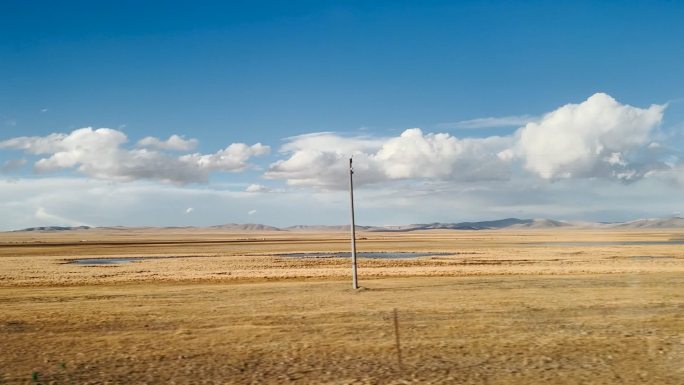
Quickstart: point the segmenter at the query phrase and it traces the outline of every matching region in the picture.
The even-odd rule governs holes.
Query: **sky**
[[[684,24],[684,5],[673,1],[236,1],[225,2],[123,1],[4,1],[0,3],[0,230],[52,225],[127,226],[203,226],[227,223],[261,223],[279,226],[302,224],[342,224],[348,222],[348,157],[354,157],[357,224],[376,225],[487,220],[509,217],[599,221],[619,221],[680,215],[684,210]]]

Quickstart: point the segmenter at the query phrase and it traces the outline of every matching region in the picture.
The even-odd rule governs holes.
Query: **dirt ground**
[[[164,231],[144,230],[79,231],[66,233],[0,233],[0,384],[147,383],[161,384],[266,383],[391,384],[414,383],[519,384],[541,383],[562,384],[684,384],[684,248],[664,242],[684,238],[683,231],[505,231],[397,233],[360,233],[359,251],[435,251],[446,255],[402,260],[359,260],[360,291],[351,290],[348,260],[333,258],[303,259],[274,256],[281,252],[342,251],[349,247],[344,234],[300,233],[225,233],[181,229]],[[121,265],[88,266],[66,263],[77,257],[164,256]],[[398,348],[393,315],[397,309]],[[655,244],[633,244],[638,241],[662,242]]]

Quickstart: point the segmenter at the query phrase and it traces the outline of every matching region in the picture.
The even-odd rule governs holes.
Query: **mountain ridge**
[[[400,232],[442,230],[470,230],[531,229],[571,228],[602,229],[651,229],[684,228],[684,218],[678,217],[641,219],[624,222],[614,222],[566,221],[550,219],[530,219],[508,218],[496,220],[446,223],[440,222],[404,225],[370,226],[356,225],[357,231],[379,232]],[[153,227],[148,226],[140,227],[110,226],[97,227],[83,226],[42,226],[9,231],[11,232],[49,232],[72,231],[141,229],[213,229],[233,231],[256,232],[275,232],[279,231],[288,232],[339,232],[349,230],[349,225],[298,225],[279,228],[271,225],[250,223],[244,224],[228,223],[224,224],[203,227],[185,226]]]

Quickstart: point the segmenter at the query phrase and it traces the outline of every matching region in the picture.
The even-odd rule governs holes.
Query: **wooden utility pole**
[[[398,315],[397,310],[398,309],[394,308],[393,313],[393,318],[395,337],[395,343],[397,354],[398,366],[400,370],[403,369],[403,365],[402,360],[400,344],[399,330],[398,321]]]
[[[350,156],[349,161],[349,170],[350,180],[349,184],[350,188],[351,215],[351,248],[352,270],[352,283],[353,289],[358,289],[357,272],[356,250],[355,227],[354,202],[353,191],[353,174],[352,159]]]

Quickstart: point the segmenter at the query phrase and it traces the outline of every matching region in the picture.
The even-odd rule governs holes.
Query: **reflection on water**
[[[70,263],[78,264],[83,265],[102,265],[119,264],[132,262],[136,261],[140,261],[146,259],[141,257],[122,257],[120,258],[100,258],[80,259],[76,259],[69,262]]]
[[[642,245],[646,246],[653,245],[684,245],[684,240],[674,239],[675,240],[661,241],[600,241],[592,242],[594,241],[564,242],[553,242],[535,243],[536,245],[549,246],[562,246],[572,247],[595,246],[637,246]]]
[[[378,259],[403,259],[436,256],[453,255],[458,253],[428,252],[357,252],[357,257],[361,258]],[[94,258],[74,259],[67,262],[68,263],[82,265],[110,265],[127,263],[151,259],[157,259],[180,258],[178,257],[121,257],[117,258]],[[351,258],[351,252],[310,252],[308,253],[286,253],[273,255],[279,257],[302,258]],[[566,246],[586,246],[638,244],[661,244],[661,243],[635,242],[630,243],[622,242],[573,242],[571,243],[547,243],[543,245]],[[670,259],[676,258],[671,256],[629,256],[628,259],[641,260]],[[670,243],[662,243],[663,244],[672,244]]]
[[[450,253],[430,252],[357,252],[357,257],[363,258],[380,259],[384,258],[389,259],[413,258],[431,256],[447,255]],[[276,256],[286,257],[309,258],[347,258],[351,257],[351,252],[333,252],[335,253],[327,252],[314,252],[312,253],[293,253],[279,254]]]
[[[157,259],[180,258],[178,257],[120,257],[118,258],[92,258],[74,259],[66,262],[81,265],[110,265],[127,263],[151,259]],[[454,254],[452,253],[428,252],[357,252],[358,258],[368,258],[379,259],[383,258],[390,259],[417,258],[417,257],[436,256]],[[351,256],[350,252],[315,252],[311,253],[287,253],[275,255],[282,257],[309,258],[347,258]]]
[[[666,259],[675,259],[675,257],[671,256],[629,256],[631,257],[626,257],[633,260],[647,260]]]

